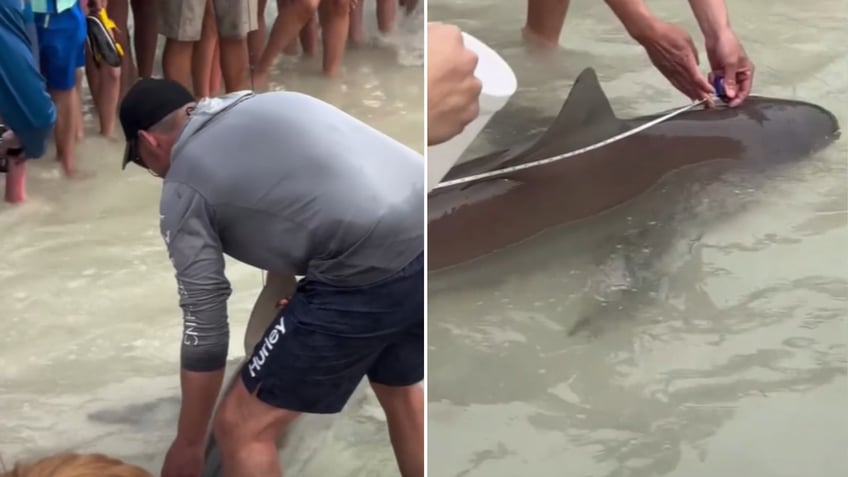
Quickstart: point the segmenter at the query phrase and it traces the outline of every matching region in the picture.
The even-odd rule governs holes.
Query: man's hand
[[[754,67],[731,28],[727,8],[724,0],[689,0],[690,6],[704,36],[707,53],[711,68],[710,77],[711,81],[717,76],[723,77],[726,95],[730,98],[728,105],[734,107],[742,103],[750,93],[753,81],[753,75]]]
[[[464,46],[461,32],[456,26],[437,23],[429,23],[427,52],[428,56],[428,146],[442,143],[461,133],[464,128],[479,115],[479,98],[482,88],[481,82],[473,75],[478,61],[477,55]]]
[[[712,98],[714,90],[699,69],[699,63],[698,52],[690,36],[684,29],[660,20],[654,20],[649,32],[638,39],[646,51],[652,63],[669,81],[676,88],[692,100],[707,99],[708,106],[714,106]]]
[[[173,442],[166,455],[161,472],[161,477],[200,477],[204,466],[204,447],[202,441],[199,443],[194,443],[182,440],[178,437]]]
[[[183,369],[181,373],[181,384],[182,398],[177,435],[168,452],[163,466],[162,477],[200,477],[204,462],[204,455],[206,438],[214,407],[223,379],[224,369],[207,372],[194,372]]]
[[[711,68],[711,80],[716,75],[724,77],[724,87],[726,94],[731,100],[728,104],[731,108],[741,104],[750,94],[753,82],[754,66],[732,30],[728,29],[718,34],[715,39],[707,41],[706,49]]]

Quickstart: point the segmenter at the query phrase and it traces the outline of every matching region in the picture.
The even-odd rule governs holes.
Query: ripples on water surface
[[[161,183],[137,168],[120,171],[121,143],[96,137],[90,113],[88,137],[77,149],[81,169],[94,176],[71,183],[60,178],[55,160],[47,157],[31,164],[30,202],[20,207],[0,206],[0,296],[3,331],[0,341],[0,452],[5,462],[65,449],[108,453],[141,465],[158,475],[164,453],[174,435],[178,409],[178,347],[181,322],[172,270],[158,232],[158,197]],[[341,108],[417,150],[423,152],[423,15],[420,11],[401,22],[399,33],[385,42],[349,51],[341,80],[331,82],[320,77],[320,56],[308,61],[283,60],[276,80],[289,89],[314,95]],[[304,421],[301,428],[304,438],[288,451],[284,463],[292,475],[313,476],[338,475],[397,475],[380,408],[370,394],[359,392],[338,419]],[[235,289],[229,305],[232,327],[231,358],[243,356],[241,333],[262,281],[259,271],[230,260],[227,271]],[[366,31],[376,31],[372,2],[367,2]]]
[[[666,177],[657,187],[614,211],[548,232],[521,245],[463,267],[429,276],[429,469],[432,476],[449,477],[671,476],[836,477],[848,474],[848,382],[846,378],[846,305],[848,276],[846,210],[846,143],[844,138],[813,157],[754,182],[741,170],[718,173],[710,163]],[[686,101],[656,72],[602,2],[574,2],[561,41],[565,50],[541,57],[527,54],[519,41],[525,2],[430,0],[430,20],[453,21],[499,50],[517,73],[520,90],[468,153],[475,154],[510,144],[547,126],[582,68],[594,67],[619,116],[641,115],[683,105]],[[755,87],[758,94],[807,100],[827,107],[848,125],[848,18],[842,1],[809,1],[802,10],[787,2],[730,2],[733,24],[758,68]],[[649,5],[661,18],[686,24],[703,46],[685,2],[656,1]],[[528,123],[510,118],[538,117]]]

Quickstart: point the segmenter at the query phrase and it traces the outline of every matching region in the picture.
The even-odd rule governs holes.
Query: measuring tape
[[[634,135],[708,102],[706,98],[674,110],[662,116],[623,133],[589,146],[556,156],[528,163],[464,177],[439,183],[433,191],[481,180],[493,178],[553,163],[600,148]],[[726,95],[721,77],[716,76],[713,81],[713,86],[716,92],[716,97],[726,103],[729,99]]]

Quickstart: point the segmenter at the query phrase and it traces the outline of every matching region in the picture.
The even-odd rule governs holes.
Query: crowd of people
[[[22,202],[26,199],[25,157],[35,158],[43,156],[47,135],[53,132],[56,156],[65,175],[72,178],[76,173],[75,146],[84,136],[82,106],[83,81],[87,82],[98,121],[99,134],[108,137],[114,136],[118,103],[135,80],[153,76],[159,34],[165,38],[161,61],[163,77],[180,82],[198,98],[248,89],[263,91],[269,88],[269,77],[282,52],[315,56],[320,35],[323,46],[323,73],[331,78],[339,74],[347,44],[360,45],[363,41],[363,0],[277,0],[278,14],[268,33],[265,22],[266,0],[2,0],[0,16],[4,46],[11,51],[0,59],[0,75],[13,101],[0,106],[0,118],[9,128],[2,142],[4,150],[18,151],[18,142],[27,143],[19,156],[0,154],[0,166],[7,172],[5,196],[8,202]],[[101,10],[116,24],[111,33],[123,52],[119,67],[97,62],[87,39],[89,17]],[[418,5],[417,0],[376,0],[378,26],[382,34],[392,33],[400,8],[409,13]],[[131,10],[133,19],[132,35],[127,23]]]

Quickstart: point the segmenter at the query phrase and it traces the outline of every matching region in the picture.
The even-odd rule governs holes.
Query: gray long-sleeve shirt
[[[198,103],[172,151],[172,163],[164,181],[161,202],[161,231],[175,269],[184,321],[182,366],[191,371],[219,370],[225,363],[229,337],[226,302],[232,290],[224,272],[224,254],[259,268],[275,272],[294,274],[343,287],[368,284],[392,275],[424,250],[424,163],[421,155],[327,103],[296,92],[277,92],[258,95],[239,93]]]

